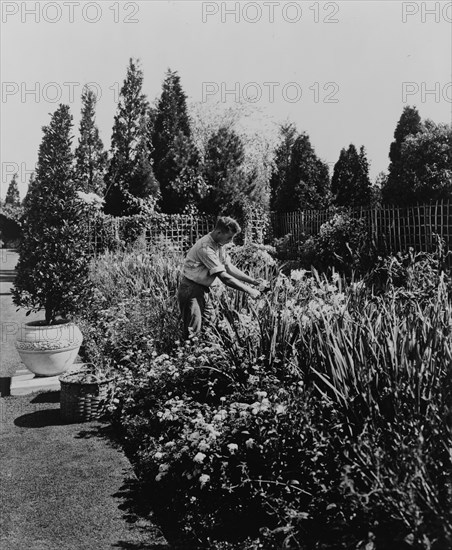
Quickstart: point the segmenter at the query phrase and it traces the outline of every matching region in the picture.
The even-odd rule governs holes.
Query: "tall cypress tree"
[[[5,205],[16,206],[20,206],[20,198],[17,181],[17,174],[14,175],[8,187],[4,203]]]
[[[111,157],[106,175],[105,212],[111,214],[121,216],[139,212],[138,199],[145,199],[158,196],[158,184],[154,176],[152,165],[150,131],[152,116],[149,104],[145,96],[142,92],[143,74],[137,63],[130,59],[126,78],[120,92],[118,107],[114,122],[111,145]]]
[[[275,200],[276,210],[279,212],[287,212],[302,209],[316,209],[326,207],[329,201],[330,189],[329,171],[328,166],[317,157],[307,134],[302,133],[295,138],[290,155],[290,160],[285,181],[279,188]]]
[[[201,204],[201,208],[204,212],[215,215],[227,213],[233,216],[239,217],[242,205],[247,196],[247,188],[242,166],[244,159],[244,146],[239,136],[232,130],[225,127],[221,127],[211,135],[206,147],[204,161],[204,179],[208,187],[207,193]]]
[[[382,189],[382,198],[384,202],[396,204],[402,204],[411,200],[410,195],[410,189],[406,188],[403,182],[403,174],[401,158],[402,148],[404,141],[408,136],[416,134],[422,130],[422,123],[419,113],[415,107],[406,106],[399,120],[394,133],[395,140],[391,143],[389,155],[390,161],[388,172],[388,177]]]
[[[76,164],[75,169],[75,177],[81,189],[85,192],[94,192],[103,196],[104,186],[104,175],[107,159],[107,154],[104,150],[103,144],[100,138],[95,119],[96,96],[92,90],[84,89],[82,96],[82,113],[79,129],[80,136],[79,137],[78,145],[75,151]]]
[[[163,82],[162,93],[158,103],[152,137],[154,168],[156,177],[160,185],[161,195],[161,207],[164,212],[171,213],[179,213],[198,206],[205,192],[205,184],[201,174],[200,155],[192,139],[189,119],[187,111],[186,96],[182,88],[179,75],[169,69]]]
[[[296,127],[291,123],[281,125],[280,130],[280,141],[275,150],[275,155],[274,166],[270,181],[270,206],[272,210],[280,210],[281,193],[287,186],[290,165],[293,146],[297,135]]]
[[[371,194],[371,183],[369,177],[369,168],[365,150],[362,145],[359,153],[354,145],[350,144],[348,150],[342,149],[338,161],[335,165],[331,185],[331,189],[334,196],[334,203],[343,206],[366,206],[370,204]]]

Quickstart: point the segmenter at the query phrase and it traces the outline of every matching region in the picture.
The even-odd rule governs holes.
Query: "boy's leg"
[[[204,326],[213,325],[215,316],[215,308],[213,307],[211,298],[208,292],[204,296],[204,305],[202,317],[202,321]]]
[[[201,330],[202,326],[203,315],[205,307],[205,300],[204,293],[200,286],[195,283],[190,284],[190,282],[182,281],[178,290],[178,299],[183,322],[183,335],[185,340],[192,334],[199,334]]]

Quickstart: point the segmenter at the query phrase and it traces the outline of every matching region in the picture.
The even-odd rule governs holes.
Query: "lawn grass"
[[[9,550],[41,550],[121,549],[164,550],[169,547],[150,519],[147,510],[141,506],[134,473],[122,450],[112,442],[107,423],[91,422],[80,424],[64,424],[60,417],[59,392],[43,392],[30,395],[0,399],[0,547]]]

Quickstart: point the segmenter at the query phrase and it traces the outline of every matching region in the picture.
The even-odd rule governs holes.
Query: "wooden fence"
[[[400,207],[386,205],[375,209],[335,209],[300,211],[282,214],[272,214],[272,221],[273,237],[278,238],[290,234],[290,243],[295,249],[298,242],[307,236],[318,234],[322,224],[332,219],[334,215],[344,211],[358,219],[363,219],[375,245],[388,252],[406,251],[411,247],[416,251],[430,251],[435,248],[437,236],[444,239],[447,251],[452,249],[452,205],[446,201],[434,203]]]

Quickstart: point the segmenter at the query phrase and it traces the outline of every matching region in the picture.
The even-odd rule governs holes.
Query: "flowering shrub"
[[[313,266],[320,271],[324,272],[332,268],[349,276],[352,272],[365,273],[375,264],[374,250],[364,219],[353,219],[349,214],[342,214],[336,213],[332,219],[322,225],[318,235],[309,238],[303,243],[300,257],[302,264],[308,267]]]

